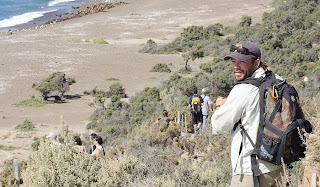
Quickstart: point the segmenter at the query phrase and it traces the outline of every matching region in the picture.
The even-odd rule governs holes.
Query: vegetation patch
[[[93,41],[95,42],[93,43],[98,44],[110,44],[108,42],[103,39],[97,39]]]
[[[22,131],[34,131],[35,129],[35,125],[30,121],[26,119],[23,123],[18,125],[18,126],[15,127],[15,129]]]
[[[151,72],[165,72],[170,73],[171,71],[168,66],[168,65],[163,63],[159,63],[155,65],[154,65],[150,71]]]
[[[0,145],[0,150],[8,151],[17,149],[17,147],[9,146]]]
[[[41,99],[34,97],[36,96],[32,96],[28,99],[14,104],[15,106],[28,107],[40,107],[44,106],[49,103],[49,102],[41,100]]]
[[[171,51],[167,51],[163,53],[167,55],[172,54],[179,54],[179,51],[175,50]]]
[[[178,73],[185,74],[190,74],[191,73],[191,69],[187,69],[187,70],[184,68],[183,68],[179,70]]]
[[[112,78],[105,79],[108,81],[120,81],[120,79],[111,77]]]

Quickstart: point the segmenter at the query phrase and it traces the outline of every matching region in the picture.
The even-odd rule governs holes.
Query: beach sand
[[[173,55],[162,55],[142,54],[138,52],[147,40],[151,39],[160,44],[168,43],[178,37],[185,27],[196,25],[206,26],[216,23],[221,23],[225,26],[231,26],[239,23],[242,15],[252,16],[254,24],[261,21],[263,12],[273,10],[270,4],[271,0],[264,1],[260,0],[235,1],[229,0],[151,0],[124,0],[125,3],[102,12],[50,25],[41,26],[16,32],[0,34],[0,101],[1,105],[0,112],[0,144],[6,147],[13,146],[8,150],[0,150],[0,164],[9,159],[13,158],[17,160],[27,159],[32,152],[31,145],[34,137],[42,137],[51,131],[60,132],[60,116],[64,116],[64,122],[70,126],[70,130],[76,133],[89,133],[85,130],[90,114],[96,109],[87,105],[93,101],[93,97],[83,95],[83,91],[89,91],[96,87],[106,91],[113,82],[106,79],[110,78],[119,78],[129,96],[130,96],[148,86],[158,86],[173,73],[159,73],[149,72],[153,65],[160,63],[172,63],[171,70],[175,72],[182,68],[184,64],[181,54]],[[43,107],[16,107],[12,105],[28,98],[32,95],[39,96],[38,92],[32,88],[32,84],[39,82],[50,74],[57,71],[66,72],[67,77],[74,77],[77,81],[66,95],[80,96],[60,104],[50,104]],[[27,119],[36,124],[36,131],[28,132],[20,132],[14,129],[18,125]],[[211,60],[211,58],[203,58],[190,63],[194,74],[199,72],[199,64]],[[96,44],[92,41],[102,38],[110,44],[104,45]]]

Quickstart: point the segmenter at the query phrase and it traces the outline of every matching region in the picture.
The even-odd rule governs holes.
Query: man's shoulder
[[[212,102],[209,96],[205,96],[204,101],[207,102],[212,103]]]
[[[255,92],[253,93],[257,92],[257,93],[259,92],[259,88],[256,86],[252,84],[248,83],[239,83],[241,84],[236,84],[232,89],[230,93],[230,95],[234,95],[234,94],[239,97],[247,97],[251,94],[249,93]]]
[[[192,99],[197,97],[200,98],[202,97],[198,95],[192,95],[190,98]]]

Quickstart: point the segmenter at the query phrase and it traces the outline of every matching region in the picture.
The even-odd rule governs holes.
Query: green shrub
[[[110,85],[109,90],[110,91],[106,92],[106,97],[108,97],[108,98],[112,96],[118,96],[122,98],[126,98],[127,96],[126,92],[125,94],[125,89],[124,89],[122,84],[118,82],[115,82],[117,83],[112,83],[114,84]]]
[[[151,39],[149,39],[141,50],[138,51],[141,53],[148,53],[155,54],[159,53],[158,51],[159,49],[157,43]]]
[[[241,19],[240,26],[245,27],[249,27],[252,23],[252,18],[250,16],[246,15],[244,16],[242,16]]]
[[[231,164],[228,158],[222,157],[225,155],[221,155],[222,158],[218,158],[220,159],[216,160],[216,164],[211,166],[210,165],[204,168],[199,169],[197,172],[199,172],[199,178],[202,184],[208,186],[224,186],[228,185],[232,177],[232,169]]]
[[[18,125],[18,126],[15,127],[15,129],[22,131],[31,131],[35,130],[35,125],[30,121],[26,119],[23,123]]]
[[[105,108],[104,104],[106,99],[105,96],[105,95],[98,93],[100,94],[96,94],[94,98],[94,102],[100,107]]]
[[[104,114],[106,115],[104,116],[111,116],[113,112],[113,111],[120,110],[122,107],[123,103],[121,101],[119,96],[114,95],[112,96],[111,97],[111,101],[108,105]]]
[[[219,36],[223,36],[222,29],[223,29],[223,25],[219,23],[211,25],[210,25],[205,29],[209,32],[210,36],[210,37]]]
[[[204,71],[208,73],[213,73],[216,67],[215,67],[217,63],[223,61],[222,59],[218,58],[214,58],[213,60],[206,63],[204,63],[200,64],[199,68]]]
[[[0,150],[9,151],[16,149],[18,148],[11,146],[5,146],[0,144]]]
[[[120,81],[120,79],[111,77],[112,78],[105,79],[108,81]]]
[[[31,142],[31,146],[32,150],[37,151],[39,149],[41,138],[35,137],[32,143]],[[44,138],[43,139],[44,141]]]
[[[15,106],[28,107],[41,107],[46,105],[47,104],[49,103],[46,101],[44,101],[35,97],[36,96],[31,96],[30,99],[25,100],[18,103],[14,104]]]
[[[97,95],[101,95],[105,97],[106,97],[107,93],[106,91],[105,93],[105,91],[101,89],[99,91],[98,87],[95,87],[91,92],[87,92],[89,93],[93,95],[93,96]]]
[[[195,41],[193,40],[201,40],[208,39],[209,37],[209,32],[202,26],[191,26],[189,27],[184,29],[184,30],[181,34],[180,33],[181,37],[188,39],[189,40]]]
[[[168,55],[171,54],[179,54],[179,51],[175,50],[171,51],[167,51],[163,53],[166,54]]]
[[[150,71],[153,72],[165,72],[170,73],[171,71],[168,66],[168,65],[163,63],[159,63],[159,64],[154,65]]]
[[[139,124],[144,120],[149,119],[160,106],[160,99],[159,90],[156,88],[152,88],[148,87],[143,90],[137,93],[133,96],[130,99],[130,109],[129,107],[130,113],[130,122],[133,124]]]
[[[50,146],[48,142],[43,142],[43,140],[40,144],[39,150],[33,153],[31,157],[30,161],[28,161],[26,170],[22,172],[22,176],[25,186],[81,186],[95,186],[98,180],[97,175],[101,167],[100,162],[87,154],[70,154],[70,147],[60,146]]]
[[[190,74],[191,71],[190,68],[187,70],[184,68],[183,68],[179,70],[178,73],[185,74]]]
[[[93,42],[96,44],[110,44],[108,42],[103,39],[97,39]]]
[[[124,155],[120,154],[119,156],[113,159],[106,160],[102,160],[102,166],[101,171],[97,173],[98,179],[99,177],[98,186],[126,186],[126,184],[130,184],[130,183],[134,182],[134,180],[138,178],[138,179],[146,174],[146,166],[140,164],[137,158],[131,155]]]

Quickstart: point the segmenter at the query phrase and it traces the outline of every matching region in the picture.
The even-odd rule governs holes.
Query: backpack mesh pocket
[[[265,160],[269,162],[275,163],[274,162],[276,161],[277,153],[278,153],[281,141],[281,139],[268,136],[264,134],[262,134],[261,142],[260,146],[258,150],[258,155],[260,159]]]

